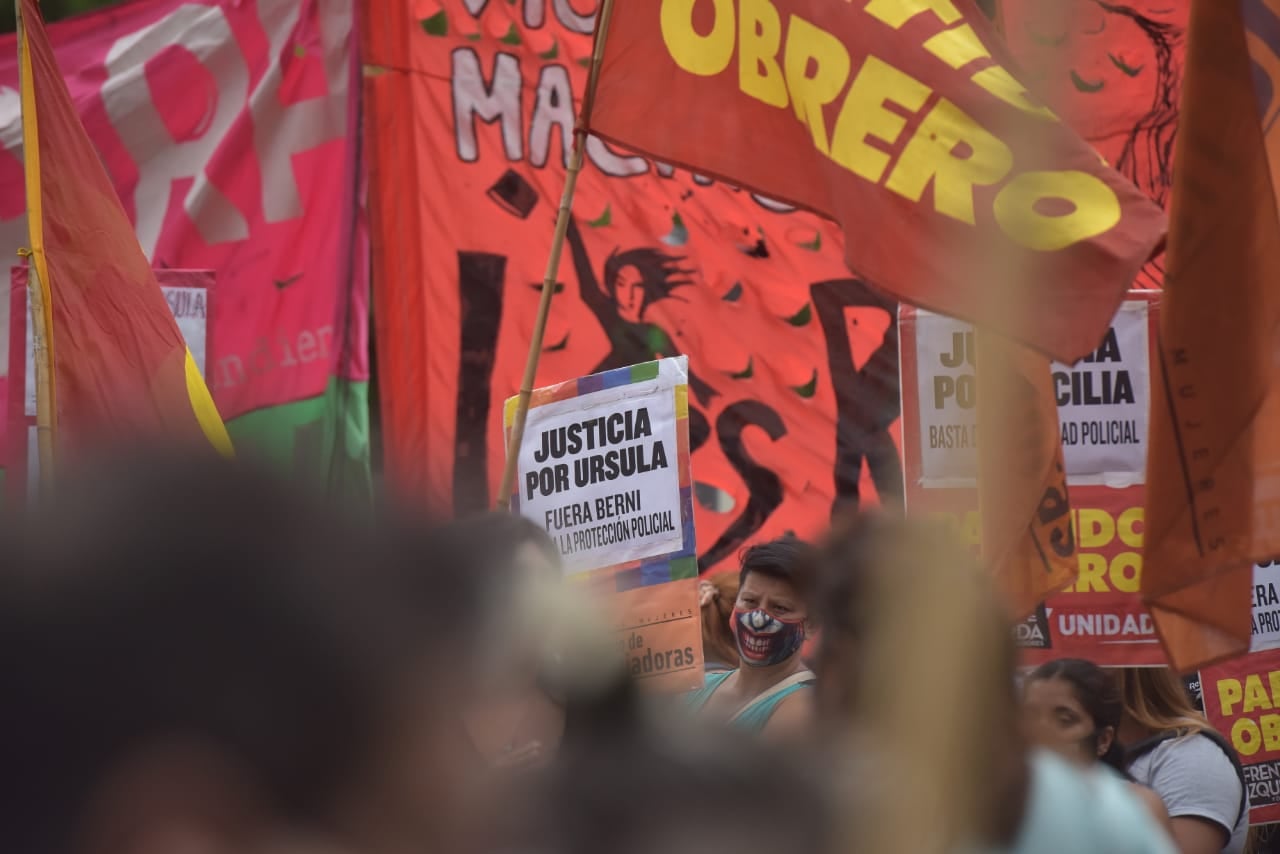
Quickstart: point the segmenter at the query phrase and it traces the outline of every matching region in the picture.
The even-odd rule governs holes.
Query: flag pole
[[[24,163],[29,234],[31,238],[28,291],[31,318],[36,392],[36,414],[40,487],[42,492],[47,492],[53,479],[55,456],[54,450],[55,412],[52,379],[52,359],[49,335],[51,328],[48,302],[46,298],[49,283],[40,274],[45,270],[42,213],[40,201],[38,136],[28,48],[21,0],[15,0],[15,8]]]
[[[508,508],[513,490],[517,466],[546,326],[559,269],[563,246],[567,235],[576,183],[584,163],[585,147],[589,132],[590,119],[614,0],[603,0],[597,19],[587,83],[580,112],[575,123],[574,140],[544,276],[540,300],[507,445],[507,453],[497,501],[499,509]]]
[[[36,419],[40,483],[42,491],[46,491],[51,483],[54,464],[54,424],[51,376],[51,358],[45,333],[48,308],[45,303],[41,282],[36,267],[32,264],[29,268],[28,295],[33,333],[33,357],[35,372],[36,398]]]

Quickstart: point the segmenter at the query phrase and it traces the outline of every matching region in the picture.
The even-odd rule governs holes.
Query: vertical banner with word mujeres
[[[1280,823],[1280,649],[1252,654],[1201,670],[1200,674],[1205,713],[1213,727],[1230,739],[1242,762],[1250,804],[1250,824]]]
[[[689,376],[686,356],[637,364],[534,390],[517,463],[516,491],[511,507],[545,528],[559,550],[567,577],[605,595],[611,603],[616,630],[633,676],[657,690],[678,691],[694,689],[702,683],[703,658],[697,592],[697,565],[689,455]],[[503,419],[509,439],[517,398],[507,399]]]
[[[1143,491],[1150,380],[1149,364],[1159,298],[1157,292],[1135,291],[1129,293],[1095,352],[1073,366],[1054,363],[1053,374],[1081,573],[1073,586],[1047,600],[1015,630],[1026,665],[1066,656],[1083,657],[1104,665],[1153,666],[1165,663],[1151,620],[1139,598],[1143,525]],[[973,327],[952,318],[905,307],[900,312],[905,492],[909,511],[940,516],[954,525],[966,541],[978,548],[981,528],[978,506],[975,355]]]

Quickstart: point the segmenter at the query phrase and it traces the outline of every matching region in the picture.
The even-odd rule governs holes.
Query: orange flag
[[[843,227],[848,265],[866,281],[908,303],[981,324],[1070,363],[1094,351],[1138,271],[1164,237],[1166,221],[1158,207],[1112,169],[1015,78],[1009,52],[970,0],[650,0],[616,3],[602,32],[603,58],[594,103],[582,109],[591,132],[620,145],[830,217]],[[977,244],[1012,267],[1037,269],[1040,275],[991,281],[955,262],[953,248]],[[1019,313],[1014,327],[998,308],[1009,302],[1036,304],[1038,311]]]
[[[983,555],[1014,616],[1025,617],[1044,599],[1076,579],[1078,570],[1056,403],[1048,358],[984,329],[976,333],[977,348],[979,484]]]
[[[55,439],[59,447],[81,447],[97,442],[153,436],[170,440],[207,442],[224,455],[232,455],[230,440],[121,203],[80,120],[56,62],[35,0],[19,0],[18,44],[28,216],[32,261],[45,307],[43,329],[53,365],[50,394],[55,405]]]
[[[1049,359],[985,328],[975,334],[977,348],[979,492],[983,555],[1014,616],[1024,617],[1049,595],[1072,583],[1079,573],[1070,510],[1056,398]],[[1044,276],[1043,260],[1001,263],[997,247],[971,246],[961,256],[972,271],[984,270],[979,281],[1015,282]],[[1015,286],[1009,292],[1021,295],[1018,300],[1002,300],[987,307],[1005,328],[1013,328],[1040,310]],[[982,7],[1003,36],[1000,4],[993,1]],[[1038,147],[1063,146],[1061,139],[1019,139],[1021,143]],[[1018,126],[1001,128],[1006,136],[1017,137]]]
[[[1173,665],[1184,671],[1247,651],[1250,639],[1250,589],[1253,561],[1280,554],[1280,366],[1276,350],[1280,323],[1280,223],[1277,213],[1276,178],[1280,171],[1280,127],[1273,125],[1280,87],[1280,4],[1272,0],[1192,0],[1170,218],[1167,267],[1160,326],[1159,365],[1153,368],[1144,562],[1141,589]]]

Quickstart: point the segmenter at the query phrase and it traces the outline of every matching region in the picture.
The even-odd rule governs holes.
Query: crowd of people
[[[1109,852],[1202,854],[1267,850],[1249,831],[1244,773],[1230,744],[1208,726],[1175,674],[1163,669],[1104,670],[1085,660],[1059,660],[1019,675],[1009,620],[970,553],[927,524],[866,513],[843,519],[812,545],[790,535],[745,549],[738,571],[706,577],[698,586],[705,664],[703,687],[683,696],[658,696],[638,689],[624,666],[599,604],[561,576],[556,549],[539,525],[498,512],[436,526],[389,506],[373,520],[312,499],[249,467],[147,451],[85,467],[0,533],[0,651],[6,691],[0,710],[6,795],[0,802],[5,851],[26,854],[417,854],[425,852],[663,852],[770,851]]]

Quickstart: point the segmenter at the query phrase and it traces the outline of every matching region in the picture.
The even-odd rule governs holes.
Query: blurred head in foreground
[[[446,525],[437,533],[438,551],[430,557],[445,564],[470,589],[477,602],[474,624],[465,630],[462,680],[450,690],[458,702],[463,738],[481,765],[509,768],[542,764],[557,747],[564,729],[564,713],[552,681],[550,661],[555,655],[557,621],[554,605],[565,597],[559,553],[543,528],[523,516],[493,512],[469,517]],[[426,620],[437,608],[430,576],[415,598]]]
[[[217,460],[189,458],[152,449],[88,467],[58,484],[57,500],[14,520],[0,539],[0,670],[6,679],[0,726],[8,782],[0,808],[6,850],[58,854],[128,854],[326,852],[397,854],[452,841],[447,777],[452,747],[434,726],[440,716],[429,684],[449,678],[451,615],[459,610],[446,572],[437,581],[441,619],[427,628],[399,605],[405,562],[420,551],[408,532],[386,530],[375,536],[340,513],[317,507],[269,477]]]
[[[743,733],[682,718],[677,722],[640,717],[634,693],[629,701],[620,694],[615,699],[612,716],[594,714],[595,726],[537,780],[510,819],[508,843],[497,850],[535,854],[729,854],[746,851],[770,851],[815,854],[832,851],[834,818],[829,797],[814,767],[793,752],[760,742]]]
[[[562,576],[559,553],[542,528],[523,516],[496,511],[469,516],[442,526],[434,532],[432,554],[423,554],[423,560],[441,563],[466,587],[476,606],[476,622],[469,629],[465,647],[473,651],[467,665],[475,679],[505,684],[515,680],[531,683],[537,679],[539,658],[550,630],[543,620],[537,619],[537,606],[561,586]],[[429,585],[419,590],[418,606],[434,610],[434,592]]]
[[[1026,797],[1028,773],[1025,745],[1019,740],[1011,627],[987,578],[967,551],[941,528],[922,522],[866,513],[839,520],[819,554],[816,611],[824,631],[818,654],[818,702],[825,742],[839,745],[842,735],[853,739],[859,754],[879,764],[870,774],[882,781],[864,800],[864,823],[858,833],[873,850],[943,850],[961,840],[1003,845],[1016,834]]]

